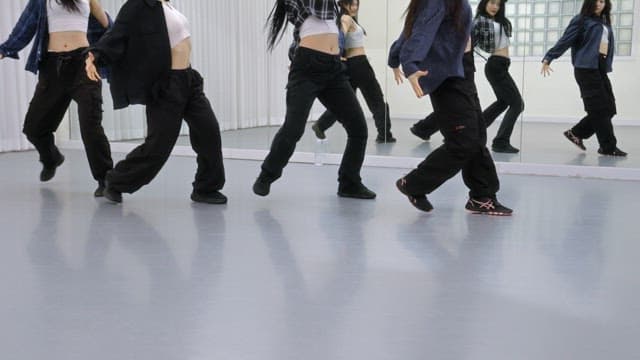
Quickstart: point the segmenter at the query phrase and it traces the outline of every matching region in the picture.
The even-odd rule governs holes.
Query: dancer
[[[115,108],[120,109],[132,104],[146,104],[148,134],[143,143],[132,151],[107,174],[105,196],[108,200],[118,203],[122,202],[122,193],[133,193],[153,179],[167,161],[179,135],[183,117],[189,126],[191,146],[197,155],[197,168],[191,196],[192,201],[214,204],[224,204],[228,200],[220,191],[225,181],[219,125],[210,104],[203,91],[203,79],[198,72],[191,67],[191,36],[188,19],[167,0],[127,0],[120,10],[112,29],[88,52],[86,63],[87,75],[93,80],[99,80],[99,75],[96,71],[95,64],[112,65],[111,91]]]
[[[417,168],[396,182],[398,189],[407,196],[411,204],[420,210],[428,212],[434,209],[426,196],[461,170],[464,182],[470,188],[469,199],[465,207],[472,213],[504,216],[512,214],[512,210],[497,202],[496,194],[499,188],[499,182],[494,163],[486,146],[486,128],[483,121],[475,84],[464,76],[462,61],[465,50],[470,52],[471,10],[467,0],[411,0],[407,9],[404,28],[398,40],[390,48],[389,65],[397,76],[401,74],[400,63],[416,95],[420,98],[426,94],[430,95],[438,126],[444,137],[444,144],[430,153]],[[437,71],[430,72],[430,68]]]
[[[611,0],[584,0],[580,13],[571,20],[563,35],[544,57],[541,73],[546,77],[552,73],[550,65],[553,60],[559,57],[571,46],[572,63],[574,67],[574,75],[579,87],[585,110],[587,114],[581,121],[572,128],[564,132],[565,137],[582,150],[586,150],[582,139],[588,139],[595,133],[599,143],[598,154],[623,157],[628,155],[617,147],[617,140],[614,134],[612,119],[617,112],[615,99],[610,81],[607,74],[612,71],[612,65],[614,54],[614,37],[611,22]]]
[[[376,139],[376,143],[391,143],[396,141],[391,132],[391,125],[388,105],[385,101],[381,87],[369,62],[365,52],[364,43],[366,32],[358,22],[359,0],[339,0],[341,24],[345,39],[344,43],[347,72],[350,83],[354,90],[360,89],[369,109],[373,115],[376,128],[378,133]],[[325,131],[333,125],[338,119],[327,109],[312,127],[318,139],[326,139]]]
[[[500,114],[507,110],[492,144],[492,151],[503,153],[518,153],[519,149],[512,146],[510,140],[515,124],[519,116],[524,110],[524,102],[516,84],[508,71],[511,63],[509,55],[510,38],[512,34],[512,25],[505,15],[505,7],[507,0],[481,0],[477,7],[473,28],[473,35],[474,43],[484,51],[491,54],[485,65],[485,74],[496,96],[497,100],[483,111],[483,115],[487,128],[491,125]]]
[[[34,44],[27,61],[26,70],[38,75],[38,82],[24,121],[23,132],[36,149],[43,167],[40,173],[40,181],[46,182],[54,178],[57,168],[66,160],[55,144],[54,135],[72,100],[77,103],[81,135],[93,178],[99,183],[94,193],[97,198],[103,195],[106,172],[113,167],[109,143],[102,127],[102,102],[101,83],[89,81],[84,71],[84,58],[83,51],[105,33],[109,25],[109,18],[97,0],[30,0],[7,41],[0,45],[0,59],[6,57],[18,59],[18,53],[35,37]]]
[[[263,197],[269,194],[271,184],[280,177],[304,131],[309,112],[314,101],[317,97],[325,107],[339,118],[347,133],[348,139],[340,167],[338,181],[338,196],[362,199],[373,199],[377,195],[361,183],[360,172],[364,158],[368,133],[365,119],[362,110],[346,76],[339,52],[338,8],[334,0],[276,0],[268,21],[270,31],[268,45],[272,50],[287,26],[287,21],[294,25],[294,56],[290,69],[287,87],[287,109],[284,123],[275,136],[269,153],[262,164],[260,173],[253,186],[253,192]]]

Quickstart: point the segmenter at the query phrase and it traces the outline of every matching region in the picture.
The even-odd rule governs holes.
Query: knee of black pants
[[[525,108],[525,104],[521,96],[518,96],[510,106],[514,109],[518,110],[518,113],[522,113],[523,112]]]
[[[23,127],[22,131],[29,141],[33,143],[33,140],[45,135],[47,134],[38,126],[37,127],[37,122],[26,119],[24,125],[23,123]]]
[[[289,123],[285,122],[285,123],[278,132],[276,136],[287,143],[291,145],[295,145],[302,137],[305,129],[304,122],[302,125]]]

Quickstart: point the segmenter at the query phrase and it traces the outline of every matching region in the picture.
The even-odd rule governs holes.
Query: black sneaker
[[[626,157],[628,154],[625,152],[617,148],[612,149],[614,150],[608,151],[603,151],[602,148],[600,148],[598,149],[598,153],[602,155],[618,157]]]
[[[387,136],[381,135],[379,134],[376,138],[376,143],[395,143],[397,140],[391,134],[385,135]]]
[[[322,140],[326,139],[326,135],[324,131],[320,128],[317,122],[315,122],[311,127],[311,128],[315,134],[318,139]]]
[[[258,177],[255,182],[253,186],[253,192],[257,195],[262,196],[266,196],[268,195],[270,191],[270,187],[271,183],[262,179]]]
[[[195,202],[211,204],[227,204],[227,197],[218,191],[216,191],[209,193],[201,193],[193,191],[191,195],[191,200]]]
[[[586,151],[586,148],[583,143],[583,140],[577,137],[572,131],[573,130],[568,130],[563,133],[566,138],[575,145],[579,148],[584,151]]]
[[[514,154],[519,152],[519,149],[518,149],[514,147],[510,144],[505,144],[507,145],[492,145],[492,151],[499,153],[509,153]]]
[[[338,196],[347,198],[364,199],[376,199],[376,193],[370,190],[364,185],[360,183],[356,185],[346,186],[339,186],[337,194]]]
[[[94,192],[94,197],[103,197],[106,185],[105,187],[105,182],[103,181],[99,181],[98,184],[98,186]]]
[[[57,167],[58,167],[64,163],[65,157],[61,154],[59,159],[52,167],[48,167],[44,166],[43,167],[40,174],[40,180],[41,182],[45,182],[50,180],[55,176]]]
[[[407,192],[406,187],[406,178],[402,178],[396,181],[396,185],[399,191],[406,196],[407,196],[411,204],[418,209],[425,212],[429,212],[434,209],[431,203],[427,199],[426,195],[412,195]]]
[[[488,198],[470,198],[467,203],[465,207],[466,209],[474,214],[481,214],[497,216],[508,216],[512,215],[513,210],[506,207],[501,204],[495,199],[487,197]]]
[[[417,137],[425,141],[429,141],[430,140],[430,136],[428,135],[424,135],[418,131],[418,130],[415,125],[414,125],[409,128],[410,132]]]
[[[122,193],[112,188],[107,184],[103,192],[104,197],[111,202],[116,203],[121,203],[122,201]]]

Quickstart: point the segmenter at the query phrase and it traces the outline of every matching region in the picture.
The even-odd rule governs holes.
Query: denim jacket
[[[447,1],[442,0],[423,1],[421,7],[416,16],[411,35],[406,39],[403,33],[392,45],[389,54],[388,65],[394,69],[402,65],[406,78],[419,70],[425,70],[429,71],[428,75],[420,79],[420,84],[425,94],[431,93],[436,89],[449,77],[464,77],[462,61],[464,51],[471,32],[471,9],[468,1],[463,1],[462,15],[465,19],[463,32],[457,29],[453,19],[447,15]]]
[[[48,49],[48,40],[49,38],[46,0],[29,0],[18,21],[6,42],[0,44],[0,54],[9,58],[19,59],[18,52],[25,48],[35,36],[34,44],[29,55],[25,69],[36,75],[41,62]],[[103,28],[99,22],[91,15],[87,31],[87,37],[90,44],[95,43],[108,29]],[[101,76],[106,77],[105,69],[101,69]],[[111,18],[109,18],[109,28],[112,23]]]
[[[603,32],[603,26],[607,27],[609,31],[609,38],[607,62],[607,72],[611,72],[615,46],[613,32],[611,26],[598,17],[577,15],[573,18],[562,36],[557,42],[555,46],[548,50],[543,60],[549,63],[564,54],[568,48],[571,48],[571,53],[572,63],[575,68],[592,69],[598,69],[599,57],[599,49]]]

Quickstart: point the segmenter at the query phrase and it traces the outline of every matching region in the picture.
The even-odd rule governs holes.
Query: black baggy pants
[[[611,83],[607,75],[607,68],[606,57],[601,54],[599,62],[599,69],[588,69],[574,68],[574,75],[579,86],[581,95],[587,115],[577,124],[572,128],[572,132],[578,137],[582,139],[586,139],[590,137],[595,133],[597,137],[600,147],[605,152],[610,152],[616,149],[617,143],[612,123],[612,119],[617,111],[615,98],[613,92]]]
[[[108,186],[122,193],[132,193],[150,182],[158,173],[169,157],[179,135],[183,118],[188,125],[191,145],[197,156],[197,170],[193,184],[194,191],[204,194],[220,190],[225,182],[225,177],[221,147],[221,138],[219,125],[211,106],[203,91],[203,79],[196,70],[190,68],[183,70],[171,70],[169,74],[154,85],[152,98],[146,106],[147,124],[147,136],[144,142],[133,150],[108,173],[107,178]]]
[[[102,126],[102,103],[101,82],[95,82],[87,78],[83,54],[84,48],[68,52],[51,52],[47,53],[40,67],[38,81],[33,98],[29,106],[24,123],[23,132],[39,153],[40,160],[45,167],[53,167],[59,161],[62,156],[54,141],[54,133],[61,122],[72,100],[78,104],[78,113],[81,136],[87,156],[93,178],[98,181],[104,181],[107,171],[113,167],[109,143]]]
[[[296,144],[303,135],[307,119],[312,105],[316,98],[330,111],[340,119],[347,133],[347,142],[339,169],[339,175],[338,180],[341,186],[347,187],[361,183],[360,171],[364,160],[368,134],[365,118],[358,101],[345,73],[344,65],[338,55],[332,55],[301,47],[296,51],[289,73],[286,98],[287,110],[284,122],[274,138],[269,153],[263,162],[260,176],[261,180],[271,183],[280,177],[295,149]]]
[[[469,196],[475,198],[494,197],[499,189],[499,182],[494,162],[486,146],[486,128],[483,122],[477,91],[473,80],[453,77],[445,80],[430,96],[438,126],[444,137],[444,144],[431,152],[420,165],[406,176],[406,186],[408,193],[415,195],[422,195],[431,193],[446,181],[461,171],[464,183],[470,189]]]

